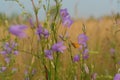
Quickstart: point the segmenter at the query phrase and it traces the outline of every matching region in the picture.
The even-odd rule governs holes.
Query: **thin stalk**
[[[73,62],[72,50],[71,47],[70,42],[69,44],[68,42],[69,46],[68,50],[70,54],[71,60]]]
[[[38,28],[39,27],[39,23],[38,14],[38,10],[35,5],[33,0],[31,0],[34,11],[36,20],[36,24]]]
[[[59,53],[57,53],[55,63],[55,75],[54,80],[58,80],[58,74],[57,72],[58,68],[57,70],[59,58]]]

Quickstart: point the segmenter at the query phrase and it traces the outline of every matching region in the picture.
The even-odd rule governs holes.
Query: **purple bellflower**
[[[48,59],[52,60],[53,58],[52,54],[52,50],[45,50],[45,55]]]
[[[118,73],[117,73],[114,78],[113,80],[120,80],[120,74]]]
[[[63,25],[69,27],[71,26],[73,22],[70,18],[71,17],[67,18],[64,18],[63,21]]]
[[[65,9],[61,9],[60,12],[60,16],[63,18],[67,18],[65,17],[69,16],[69,12],[68,14],[66,7]]]
[[[88,59],[89,55],[88,53],[89,51],[87,48],[83,51],[82,56],[83,54],[83,59]]]
[[[73,61],[74,62],[78,62],[80,60],[80,56],[78,54],[74,56]]]
[[[36,33],[39,37],[40,39],[43,35],[46,39],[47,38],[49,37],[49,33],[47,29],[43,28],[40,24],[36,31]]]
[[[23,25],[14,25],[9,28],[9,32],[16,36],[20,38],[25,38],[27,36],[25,32],[24,32],[27,28],[27,26]]]
[[[68,14],[66,7],[65,9],[61,9],[60,11],[60,15],[62,19],[62,22],[64,26],[70,28],[70,26],[71,26],[73,22],[70,17],[69,12]]]
[[[59,42],[57,43],[52,46],[52,50],[55,51],[63,53],[63,52],[66,48],[67,47],[63,45],[63,42]]]
[[[80,34],[78,37],[78,43],[82,45],[84,46],[82,47],[86,47],[87,46],[86,42],[87,44],[88,38],[85,34]]]

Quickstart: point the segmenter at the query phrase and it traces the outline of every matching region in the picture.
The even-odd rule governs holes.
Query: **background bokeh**
[[[91,16],[98,17],[100,17],[106,15],[111,15],[113,12],[116,13],[120,12],[120,5],[119,0],[68,0],[70,1],[66,0],[63,0],[62,5],[63,8],[67,8],[72,17],[76,18],[81,17],[87,18]],[[20,14],[22,11],[22,10],[16,2],[12,3],[14,2],[7,0],[0,0],[0,12],[6,13],[7,15],[11,15],[12,13],[16,13]],[[33,14],[32,7],[30,0],[19,0],[23,5],[24,3],[25,9],[25,10]],[[39,16],[41,20],[43,20],[45,16],[44,14],[43,16],[44,11],[41,9],[39,13],[40,14]],[[37,0],[33,0],[37,3],[39,1]],[[45,4],[45,0],[43,0],[44,5]],[[50,2],[53,4],[54,6],[54,2]]]

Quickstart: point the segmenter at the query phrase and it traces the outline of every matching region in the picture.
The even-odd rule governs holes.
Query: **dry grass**
[[[104,18],[105,19],[95,20],[76,20],[68,31],[70,36],[71,41],[76,42],[77,42],[77,36],[82,33],[82,26],[83,22],[86,26],[87,35],[89,36],[89,38],[88,44],[90,51],[93,51],[91,52],[90,53],[90,58],[86,62],[90,64],[88,65],[94,64],[95,66],[94,71],[95,71],[99,74],[105,74],[103,73],[107,72],[113,75],[114,71],[113,59],[112,61],[109,51],[110,47],[111,47],[109,41],[110,41],[114,40],[114,36],[113,38],[112,33],[113,29],[110,27],[114,26],[114,21],[112,19],[108,19]],[[17,61],[16,66],[18,66],[20,69],[18,74],[16,74],[16,75],[18,79],[16,80],[23,80],[23,78],[21,77],[24,70],[27,65],[24,64],[28,64],[28,66],[31,62],[31,55],[22,53],[18,55],[16,61]],[[64,63],[64,66],[63,73],[67,68],[68,63],[70,59],[69,55],[70,57],[69,53],[67,53],[60,56],[62,57],[61,61],[63,65]],[[30,45],[30,40],[28,39],[24,39],[26,40],[22,40],[19,45],[23,45],[25,46],[20,46],[21,49],[25,49],[30,50],[31,47],[30,46],[26,48],[26,46]],[[116,50],[118,50],[118,54],[117,55],[120,55],[120,51],[119,53],[120,47],[120,39],[119,37],[120,33],[119,31],[116,37],[116,41],[118,41],[116,45]],[[0,25],[0,37],[1,39],[5,37],[8,33],[9,32],[4,32],[3,29],[4,29],[4,25]],[[77,53],[78,51],[77,49],[73,48],[74,52],[73,55]],[[35,47],[36,43],[36,42],[34,39],[34,47],[33,51],[34,53],[36,46]],[[35,62],[36,64],[34,65],[38,65],[37,63],[39,62]],[[25,42],[26,44],[22,43]],[[65,74],[64,72],[62,75]],[[42,66],[40,65],[39,65],[40,67]],[[117,57],[120,58],[119,56]],[[119,26],[120,28],[120,25]],[[97,53],[94,53],[95,52]]]

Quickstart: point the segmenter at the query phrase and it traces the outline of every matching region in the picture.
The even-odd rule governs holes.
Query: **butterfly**
[[[71,42],[72,46],[75,48],[80,48],[80,44],[75,42]]]

